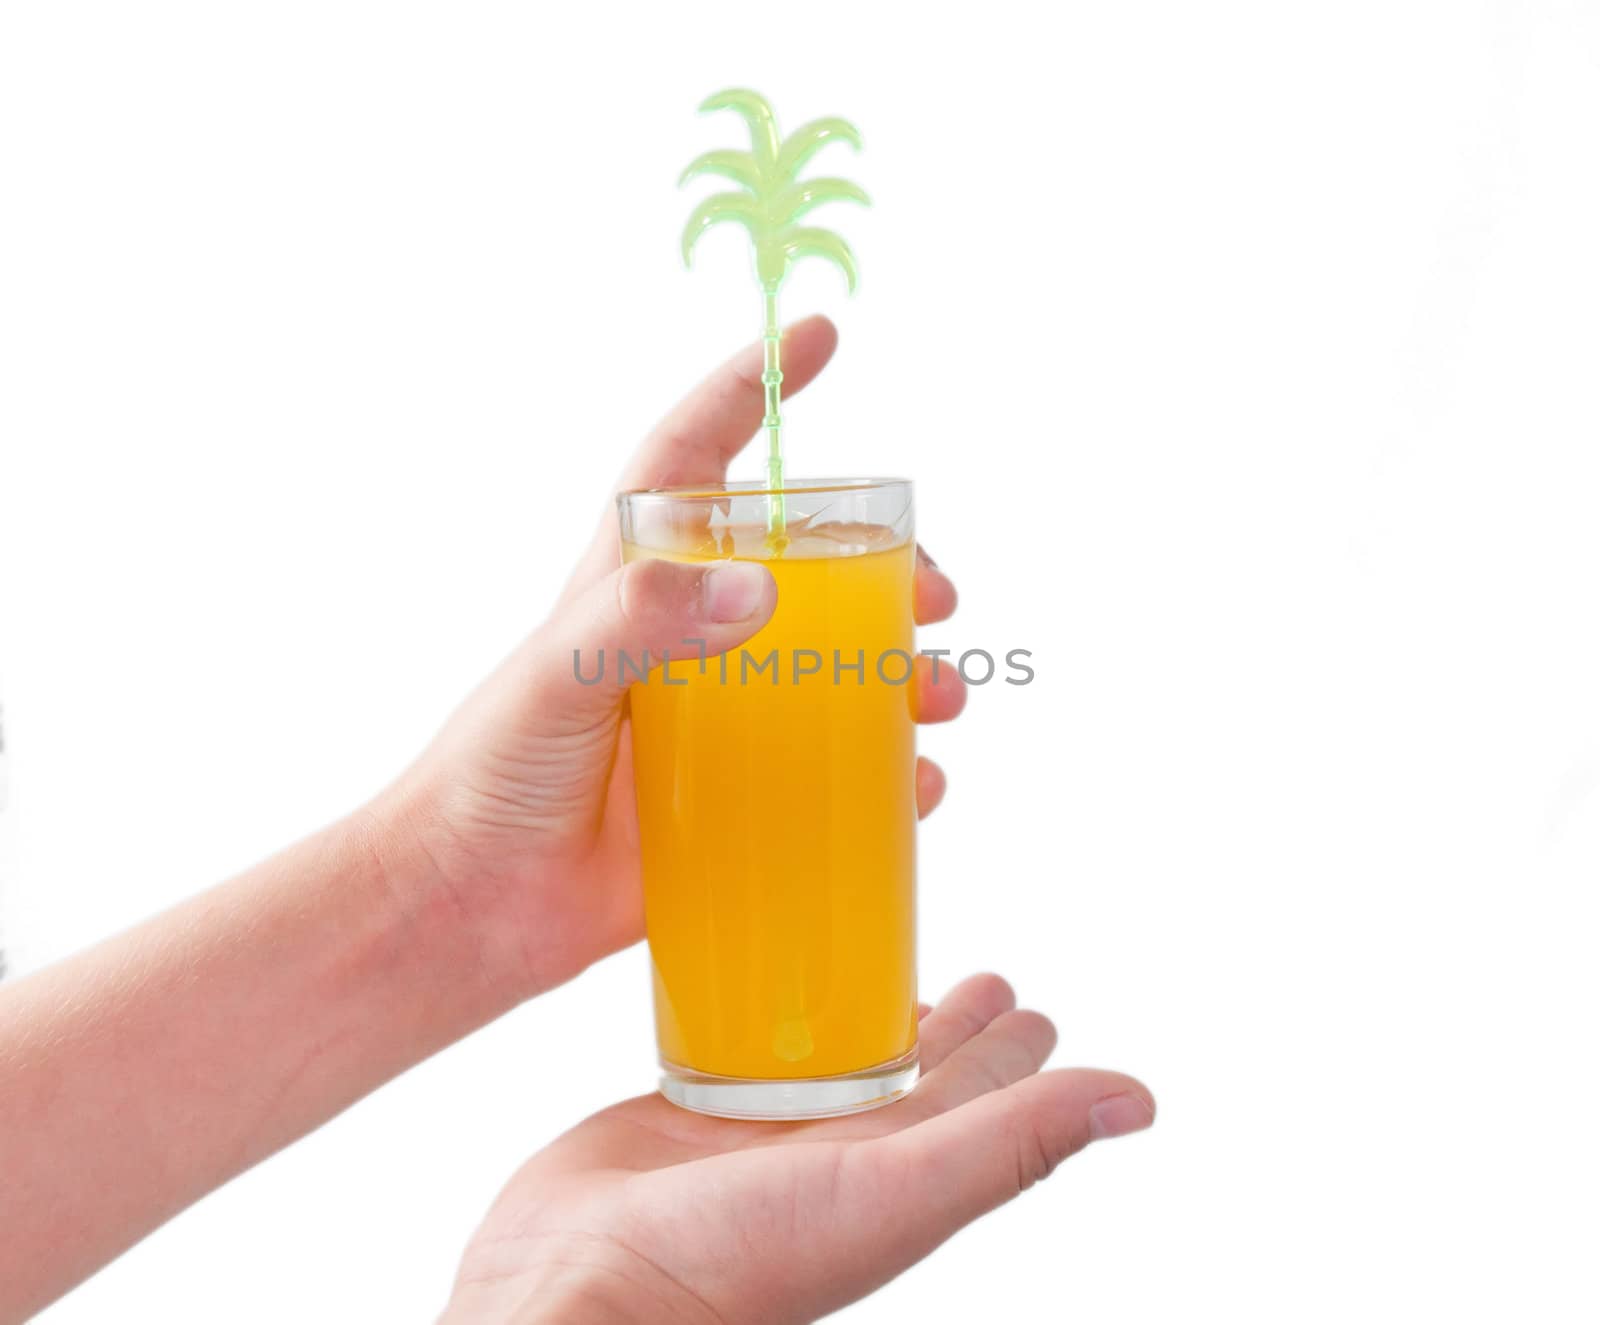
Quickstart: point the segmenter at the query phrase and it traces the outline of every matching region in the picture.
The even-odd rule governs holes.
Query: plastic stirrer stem
[[[765,323],[764,334],[764,369],[762,377],[765,396],[764,426],[768,437],[768,486],[771,492],[768,504],[768,536],[775,550],[782,550],[777,545],[787,537],[785,502],[783,491],[783,465],[781,403],[781,337],[778,321],[776,288],[764,290]]]
[[[769,102],[753,90],[733,88],[716,94],[702,102],[701,111],[729,109],[743,117],[752,136],[750,152],[720,149],[699,155],[683,172],[679,185],[704,174],[723,176],[739,188],[717,193],[701,201],[692,212],[681,237],[681,251],[687,266],[700,234],[720,222],[737,222],[748,231],[754,248],[756,276],[763,294],[765,428],[768,438],[768,546],[778,556],[787,542],[781,412],[781,339],[777,311],[778,292],[793,260],[819,256],[839,266],[852,293],[857,281],[855,258],[845,240],[830,231],[798,222],[815,207],[844,200],[867,205],[868,197],[857,185],[840,178],[799,179],[799,174],[817,151],[836,140],[860,149],[860,134],[849,122],[834,116],[809,121],[783,139]]]

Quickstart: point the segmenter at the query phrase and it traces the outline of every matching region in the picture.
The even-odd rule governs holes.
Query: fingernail
[[[728,562],[711,567],[703,576],[701,589],[704,615],[710,622],[725,623],[745,621],[755,614],[763,601],[768,573],[763,567],[750,563]]]
[[[1089,1115],[1089,1135],[1091,1140],[1109,1139],[1145,1129],[1153,1123],[1153,1111],[1147,1102],[1138,1096],[1126,1094],[1108,1097],[1097,1102],[1091,1109]]]
[[[918,555],[923,563],[930,568],[934,569],[938,569],[938,564],[919,543],[917,550]]]

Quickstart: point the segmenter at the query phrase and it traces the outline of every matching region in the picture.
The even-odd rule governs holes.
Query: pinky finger
[[[939,765],[924,757],[918,757],[916,766],[915,784],[918,818],[925,818],[942,802],[947,786],[946,777]]]

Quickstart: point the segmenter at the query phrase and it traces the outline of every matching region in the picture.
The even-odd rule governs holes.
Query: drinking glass
[[[743,647],[710,659],[693,639],[661,658],[629,661],[632,753],[663,1095],[686,1108],[724,1116],[767,1119],[822,1117],[876,1107],[906,1093],[916,1083],[918,1018],[915,970],[915,735],[912,706],[914,536],[911,483],[896,478],[795,481],[778,490],[741,482],[624,493],[619,499],[624,561],[653,557],[689,562],[734,559],[761,561],[777,581],[776,613]]]

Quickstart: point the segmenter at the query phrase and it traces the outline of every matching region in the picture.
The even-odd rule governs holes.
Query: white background
[[[760,86],[788,123],[832,112],[860,123],[867,150],[816,162],[868,186],[876,207],[828,216],[862,259],[855,300],[824,263],[799,268],[786,311],[828,310],[843,330],[835,365],[791,410],[792,467],[915,476],[924,541],[963,588],[963,611],[924,643],[1036,651],[1037,683],[976,692],[963,721],[922,741],[951,771],[950,799],[923,834],[922,974],[927,993],[991,966],[1061,1024],[1058,1060],[1128,1068],[1160,1096],[1154,1132],[1094,1150],[845,1317],[851,1320],[1594,1320],[1597,886],[1600,854],[1600,6],[1553,2],[870,5],[80,4],[56,0],[0,10],[0,658],[12,746],[17,877],[7,881],[11,940],[35,967],[207,885],[358,803],[410,757],[466,688],[542,615],[633,441],[690,382],[758,329],[740,232],[714,231],[688,276],[674,249],[692,198],[672,181],[697,151],[742,140],[735,117],[695,117],[698,99],[731,82]],[[45,1316],[46,1322],[431,1319],[480,1210],[526,1154],[592,1109],[652,1080],[645,956],[635,949],[441,1056],[181,1218]]]

